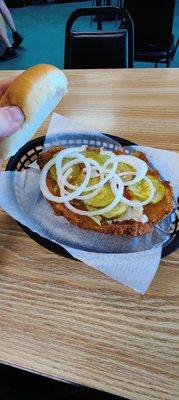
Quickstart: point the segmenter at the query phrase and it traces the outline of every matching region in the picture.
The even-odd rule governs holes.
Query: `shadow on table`
[[[120,397],[112,395],[92,389],[89,389],[82,386],[72,385],[65,383],[60,382],[40,376],[34,374],[29,372],[24,371],[11,367],[0,364],[0,400],[68,400],[125,400]]]

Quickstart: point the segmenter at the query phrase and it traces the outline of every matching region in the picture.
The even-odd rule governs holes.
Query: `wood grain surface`
[[[129,399],[140,400],[179,400],[179,250],[162,261],[155,278],[146,294],[142,296],[110,279],[103,274],[79,262],[71,261],[45,250],[25,235],[15,221],[0,210],[0,361],[62,380],[78,383],[123,396]],[[139,143],[179,151],[179,69],[139,69],[131,70],[66,71],[69,81],[69,92],[58,107],[56,111],[81,123],[101,131],[125,137]],[[0,71],[0,78],[16,75],[19,71]],[[49,118],[39,130],[38,135],[46,134]]]

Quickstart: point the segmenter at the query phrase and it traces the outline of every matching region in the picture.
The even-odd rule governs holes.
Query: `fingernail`
[[[9,107],[8,112],[9,113],[10,113],[11,120],[14,122],[18,122],[23,121],[24,117],[24,116],[20,108],[15,106],[11,106],[13,107]]]

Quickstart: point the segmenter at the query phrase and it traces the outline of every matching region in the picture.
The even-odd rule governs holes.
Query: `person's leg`
[[[12,32],[16,32],[16,28],[12,17],[10,12],[5,3],[4,0],[0,0],[0,11],[2,14],[7,24],[11,30]]]
[[[0,37],[7,48],[8,47],[12,47],[12,45],[9,40],[7,33],[6,28],[4,21],[4,20],[1,14],[0,15]]]
[[[12,31],[13,39],[13,47],[16,48],[20,46],[23,40],[23,37],[17,32],[16,27],[13,20],[12,16],[4,1],[5,0],[0,0],[0,11],[2,14],[7,24],[11,30]]]
[[[0,38],[3,42],[6,47],[4,51],[0,56],[0,61],[4,61],[9,60],[17,56],[18,55],[14,48],[9,40],[6,29],[6,24],[5,26],[4,17],[3,19],[1,12],[0,15]]]

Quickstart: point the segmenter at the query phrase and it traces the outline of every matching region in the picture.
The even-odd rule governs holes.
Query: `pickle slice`
[[[57,193],[59,189],[58,185],[56,184],[52,189],[51,187],[51,191],[53,194],[57,194]]]
[[[91,218],[97,225],[101,226],[101,220],[100,216],[94,216],[92,217],[88,217]]]
[[[152,176],[148,175],[148,176],[151,180],[153,184],[155,189],[155,193],[151,202],[152,204],[156,204],[160,202],[163,198],[165,195],[165,190],[166,192],[165,186],[159,179],[155,178]]]
[[[90,199],[85,201],[85,204],[97,208],[102,208],[108,206],[114,199],[114,195],[108,183],[106,183],[97,195]],[[94,180],[92,184],[96,183],[94,182]],[[91,180],[92,182],[92,179]]]
[[[129,193],[131,194],[133,200],[145,201],[148,198],[150,194],[150,187],[146,181],[142,179],[142,180],[138,182],[138,183],[134,185],[128,186]]]
[[[75,181],[77,178],[80,172],[80,166],[77,164],[72,167],[72,171],[68,178],[68,182],[71,183],[75,182],[76,183]],[[56,168],[54,164],[50,169],[50,173],[52,178],[56,181],[57,181],[57,177]],[[82,174],[83,176],[83,178],[79,184],[80,185],[84,178],[84,174]],[[68,161],[70,160],[69,158]]]
[[[135,172],[135,171],[134,167],[131,166],[127,164],[123,163],[120,162],[118,165],[117,169],[117,173],[126,172]],[[125,181],[129,181],[133,179],[134,175],[135,174],[127,175],[129,174],[122,176],[121,175],[121,179],[125,182]]]
[[[96,215],[94,216],[88,217],[91,219],[98,225],[101,226],[101,224],[102,216],[100,215],[101,216]],[[90,211],[96,211],[96,208],[89,206],[86,205],[87,210]]]
[[[119,202],[114,209],[113,208],[110,212],[103,214],[103,217],[107,219],[115,219],[122,216],[124,214],[125,214],[129,207],[129,206],[126,205],[120,202]]]
[[[96,161],[101,165],[103,165],[105,162],[109,157],[105,155],[102,155],[96,152],[91,150],[88,150],[84,152],[83,155],[88,158],[90,158]]]
[[[146,181],[145,180],[141,180],[141,181],[134,185],[128,186],[129,193],[131,194],[133,200],[145,201],[149,196],[150,194],[150,187]],[[147,175],[151,180],[153,184],[155,189],[155,193],[151,202],[152,204],[156,204],[160,202],[163,198],[165,194],[165,187],[163,183],[160,180],[149,175]]]
[[[50,173],[53,180],[54,179],[56,182],[57,180],[56,168],[54,164],[50,169]]]

